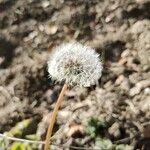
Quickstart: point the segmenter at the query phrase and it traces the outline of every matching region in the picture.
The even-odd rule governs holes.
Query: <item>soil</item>
[[[110,139],[113,143],[126,144],[133,146],[136,149],[148,150],[150,146],[150,67],[150,4],[149,0],[104,0],[100,1],[96,0],[80,0],[76,1],[70,0],[11,0],[0,0],[0,132],[3,133],[9,130],[19,122],[28,118],[33,118],[35,126],[24,135],[34,134],[37,131],[40,135],[42,140],[44,140],[46,128],[48,124],[47,121],[53,109],[62,85],[51,80],[47,71],[47,61],[51,51],[54,47],[64,42],[76,41],[95,48],[100,55],[103,62],[104,68],[102,76],[97,85],[89,88],[79,88],[77,87],[68,89],[61,109],[58,115],[53,141],[56,144],[65,144],[69,146],[82,146],[90,148],[94,148],[94,139],[89,139],[88,135],[82,135],[72,136],[80,129],[81,134],[82,127],[89,118],[96,117],[103,119],[107,125],[107,129],[104,136]],[[71,131],[74,126],[79,127]],[[59,150],[64,148],[54,148]]]

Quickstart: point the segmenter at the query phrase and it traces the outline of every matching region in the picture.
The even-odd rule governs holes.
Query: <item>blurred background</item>
[[[56,46],[64,42],[77,41],[83,44],[93,47],[101,56],[104,66],[103,74],[97,85],[89,88],[75,88],[69,89],[66,93],[65,99],[59,112],[53,135],[53,150],[70,150],[77,149],[82,150],[83,146],[87,150],[89,148],[103,150],[103,149],[126,150],[139,149],[146,150],[150,149],[150,0],[0,0],[0,133],[4,133],[8,136],[34,140],[44,140],[49,119],[62,85],[54,82],[49,77],[47,71],[47,60],[52,49]],[[5,139],[0,137],[0,150],[41,150],[41,145],[35,144],[26,144]]]

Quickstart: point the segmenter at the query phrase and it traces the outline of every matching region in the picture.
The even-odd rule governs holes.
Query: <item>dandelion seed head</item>
[[[58,47],[55,48],[53,53],[51,55],[48,62],[48,71],[51,77],[56,80],[59,81],[64,81],[70,85],[75,85],[87,87],[95,84],[101,76],[102,68],[102,64],[99,58],[99,56],[95,51],[95,50],[87,46],[84,46],[78,43],[70,43],[66,44],[63,44]]]

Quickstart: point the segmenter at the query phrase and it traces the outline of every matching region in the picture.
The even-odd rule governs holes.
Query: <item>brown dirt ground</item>
[[[0,133],[8,131],[18,122],[26,118],[34,117],[34,128],[28,134],[35,133],[37,126],[40,133],[42,126],[44,135],[47,125],[41,126],[44,117],[49,115],[53,108],[56,99],[60,90],[61,85],[52,81],[48,76],[46,63],[51,49],[62,42],[77,41],[95,48],[103,57],[104,64],[104,68],[102,77],[97,85],[87,89],[74,88],[67,91],[64,102],[58,116],[56,129],[62,129],[61,134],[56,134],[53,142],[60,144],[65,143],[69,145],[82,146],[93,148],[93,140],[87,140],[88,136],[69,137],[72,135],[67,135],[70,125],[74,123],[83,125],[90,117],[95,116],[102,118],[108,125],[108,129],[105,136],[114,142],[117,141],[131,145],[148,150],[150,147],[150,142],[145,142],[150,136],[150,78],[150,2],[146,0],[104,0],[100,1],[96,0],[80,0],[76,1],[70,0],[12,0],[0,0]],[[128,140],[119,141],[126,138]]]

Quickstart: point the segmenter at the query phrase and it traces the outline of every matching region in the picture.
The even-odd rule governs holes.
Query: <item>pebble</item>
[[[150,88],[145,88],[144,91],[145,94],[150,94]]]
[[[48,1],[43,1],[42,3],[42,7],[45,8],[49,6],[50,4],[50,2]]]
[[[136,87],[133,87],[130,91],[130,96],[134,96],[140,93],[141,90],[149,86],[150,86],[150,80],[143,80],[139,82],[134,86]]]
[[[45,30],[46,34],[50,35],[51,34],[52,35],[56,33],[58,29],[58,27],[54,25],[55,26],[51,26],[47,25],[46,27],[45,25]]]
[[[120,135],[119,125],[116,121],[108,130],[109,134],[113,135],[115,137],[119,137]]]
[[[133,87],[130,91],[129,95],[132,96],[134,96],[140,93],[141,89],[138,87]]]

